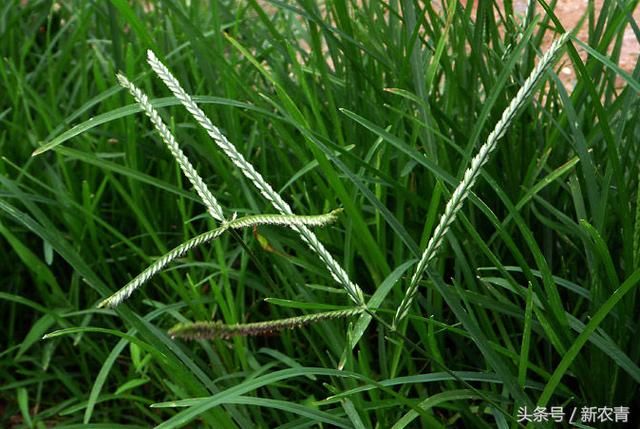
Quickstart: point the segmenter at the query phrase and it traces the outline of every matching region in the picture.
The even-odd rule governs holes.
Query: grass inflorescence
[[[169,329],[168,334],[173,338],[177,337],[189,339],[215,339],[217,338],[228,339],[238,336],[253,336],[269,334],[286,329],[292,329],[320,321],[340,318],[352,316],[362,313],[363,309],[353,308],[355,309],[338,310],[280,319],[261,322],[227,325],[219,321],[209,322],[202,321],[198,322],[179,323]]]

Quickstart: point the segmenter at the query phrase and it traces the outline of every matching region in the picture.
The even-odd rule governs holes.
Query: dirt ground
[[[556,5],[555,12],[566,30],[573,30],[579,22],[587,10],[588,0],[558,0]],[[620,60],[618,64],[622,69],[628,72],[632,72],[636,65],[640,54],[640,44],[636,38],[632,28],[626,23],[621,51]],[[575,83],[575,72],[572,67],[564,67],[561,71],[560,76],[562,80],[568,88],[572,88]],[[513,0],[514,12],[526,14],[528,0]],[[588,22],[586,19],[576,36],[582,41],[587,43],[588,27]],[[604,2],[609,0],[594,0],[597,18]],[[632,15],[636,22],[640,24],[640,7],[636,7]],[[587,54],[582,48],[577,48],[583,58],[587,58]],[[550,33],[545,43],[546,48],[552,41],[552,36]],[[545,13],[541,6],[537,5],[538,12],[542,15]],[[623,86],[623,80],[618,78],[618,85]],[[502,5],[502,0],[498,1]],[[485,0],[477,0],[474,2],[481,1]]]
[[[573,30],[586,11],[588,0],[561,0],[557,2],[556,13],[566,30]],[[624,33],[619,64],[622,69],[628,72],[632,72],[636,65],[640,54],[640,44],[636,38],[632,28],[627,24],[626,29]],[[562,68],[561,77],[565,84],[572,88],[575,79],[575,71],[570,67]],[[587,42],[588,29],[588,22],[585,20],[577,36],[582,42]],[[596,15],[597,17],[602,7],[603,0],[595,0]],[[637,23],[640,22],[640,8],[637,7],[633,13],[633,17]],[[526,1],[518,0],[513,4],[517,3],[526,10]],[[582,49],[578,49],[584,59],[588,55]],[[618,84],[621,86],[624,82],[618,77]],[[543,14],[542,8],[538,7]]]

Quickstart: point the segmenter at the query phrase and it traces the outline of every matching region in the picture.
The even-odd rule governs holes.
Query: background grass
[[[479,2],[477,9],[450,0],[443,9],[428,2],[399,1],[189,2],[7,1],[0,6],[0,220],[2,344],[0,352],[0,424],[11,427],[230,427],[418,427],[513,427],[518,406],[628,406],[639,410],[640,354],[637,288],[640,267],[639,68],[625,74],[616,66],[625,29],[638,41],[640,32],[632,15],[638,1],[610,1],[597,11],[591,1],[583,24],[588,30],[588,60],[579,57],[574,40],[556,69],[572,65],[576,73],[575,85],[563,86],[554,72],[510,127],[451,231],[433,269],[398,336],[373,320],[352,352],[345,320],[323,322],[277,336],[192,343],[170,340],[164,332],[177,321],[217,319],[230,323],[267,320],[350,305],[348,297],[294,232],[268,226],[220,239],[185,256],[116,310],[95,310],[95,305],[172,247],[214,226],[170,155],[130,97],[116,85],[115,74],[119,70],[152,95],[190,158],[226,211],[247,214],[274,212],[154,77],[144,61],[147,49],[154,49],[227,136],[300,214],[314,214],[344,207],[339,223],[318,231],[321,240],[368,296],[386,293],[377,315],[389,322],[402,299],[412,267],[468,163],[534,65],[543,42],[564,31],[551,3],[539,1],[543,14],[516,15],[512,3]],[[32,158],[32,152],[46,144],[54,149]],[[630,428],[640,416],[632,410]]]

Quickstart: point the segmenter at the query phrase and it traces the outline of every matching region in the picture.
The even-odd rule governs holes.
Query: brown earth
[[[573,31],[580,22],[587,10],[589,0],[558,0],[554,11],[567,31]],[[625,30],[618,65],[625,71],[631,73],[636,66],[640,53],[640,44],[634,34],[633,30],[629,24],[625,23]],[[576,76],[573,67],[568,66],[561,69],[560,77],[568,88],[572,88],[575,84]],[[585,19],[577,33],[577,38],[586,43],[588,36],[588,19]],[[527,8],[528,0],[513,0],[514,11],[525,15]],[[594,0],[595,16],[597,18],[604,2],[609,0]],[[640,7],[636,7],[632,15],[636,23],[640,22]],[[554,38],[550,31],[544,41],[543,48],[548,47]],[[576,47],[584,61],[587,57],[587,53],[582,48]],[[541,6],[537,4],[537,12],[542,15],[546,14]],[[618,76],[617,86],[622,86],[625,82]],[[503,0],[498,1],[502,8]],[[475,0],[476,3],[485,0]],[[610,53],[613,46],[609,46]],[[468,2],[462,1],[463,5]],[[568,58],[565,63],[569,64]]]

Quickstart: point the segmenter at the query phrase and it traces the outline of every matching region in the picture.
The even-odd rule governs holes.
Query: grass
[[[0,425],[10,427],[225,427],[435,427],[517,428],[517,407],[629,406],[629,428],[639,421],[638,283],[640,279],[639,107],[640,69],[620,70],[620,48],[625,31],[639,41],[640,31],[632,16],[638,1],[605,2],[602,10],[588,9],[582,24],[589,31],[586,45],[572,37],[510,123],[445,233],[436,256],[430,259],[413,300],[406,299],[417,264],[468,167],[546,50],[543,42],[575,29],[563,28],[552,3],[538,2],[541,11],[518,16],[509,0],[499,9],[491,2],[478,2],[478,9],[451,0],[442,11],[429,2],[395,1],[193,2],[157,1],[149,11],[143,2],[29,1],[12,0],[0,6],[0,154],[0,273],[5,281],[0,300],[4,329],[0,337]],[[179,245],[230,221],[274,211],[280,211],[312,216],[342,207],[336,222],[314,231],[326,255],[320,257],[291,228],[260,224],[231,230],[175,259],[115,310],[97,305]],[[213,141],[146,65],[148,49],[156,53],[223,135],[268,183],[274,194],[266,198]],[[115,79],[120,72],[146,93],[219,207],[205,204],[149,122]],[[296,327],[277,334],[185,342],[166,333],[173,326],[194,328],[192,321],[210,321],[209,329],[269,328],[269,320]],[[575,83],[563,86],[557,71],[568,65],[576,71]],[[306,323],[310,314],[351,316]],[[362,298],[367,311],[349,309]],[[401,305],[407,316],[393,322]]]

